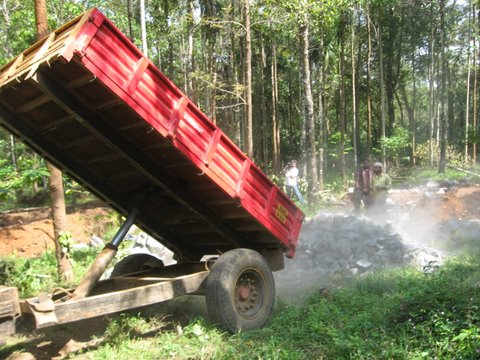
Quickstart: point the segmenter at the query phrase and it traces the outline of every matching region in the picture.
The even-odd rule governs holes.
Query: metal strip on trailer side
[[[0,69],[0,123],[25,141],[121,213],[127,215],[141,192],[147,187],[155,189],[138,216],[138,225],[181,257],[197,260],[204,255],[220,253],[239,247],[251,248],[259,251],[280,249],[289,257],[293,258],[304,214],[257,166],[97,9],[93,9],[55,31]]]

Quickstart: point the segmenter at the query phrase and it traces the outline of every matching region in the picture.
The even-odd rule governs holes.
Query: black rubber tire
[[[219,324],[231,332],[256,328],[264,326],[272,315],[275,303],[275,287],[273,275],[264,257],[257,252],[249,249],[234,249],[220,256],[213,266],[206,283],[206,302],[209,315],[213,322]]]
[[[114,267],[110,276],[111,277],[119,276],[137,272],[139,271],[146,270],[153,268],[160,268],[164,267],[163,261],[151,255],[142,253],[140,254],[135,254],[129,255],[124,258],[117,263]]]

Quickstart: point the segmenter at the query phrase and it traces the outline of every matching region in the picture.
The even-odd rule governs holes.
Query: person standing
[[[383,171],[383,164],[380,162],[375,162],[373,168],[372,185],[374,206],[376,211],[381,211],[385,210],[388,191],[391,186],[391,180],[390,176]]]
[[[355,181],[353,196],[354,211],[359,213],[362,202],[366,210],[370,207],[372,203],[371,192],[371,169],[369,161],[365,160],[355,173],[354,179]]]
[[[298,171],[297,164],[296,160],[292,160],[287,168],[285,175],[286,177],[286,188],[287,194],[291,199],[292,197],[292,193],[293,191],[301,204],[305,204],[305,201],[298,187]]]

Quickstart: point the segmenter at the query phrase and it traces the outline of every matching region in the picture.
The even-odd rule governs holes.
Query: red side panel
[[[37,47],[41,46],[48,55],[31,66],[13,75],[19,77],[27,71],[33,74],[41,62],[59,59],[62,65],[51,66],[52,77],[67,89],[72,88],[73,94],[83,105],[68,107],[67,112],[84,107],[83,116],[90,112],[115,130],[111,140],[108,134],[93,122],[83,129],[84,122],[74,123],[74,115],[65,126],[65,131],[84,136],[84,143],[101,134],[94,144],[97,149],[104,149],[104,158],[115,158],[108,151],[120,148],[125,161],[120,158],[106,162],[102,159],[88,162],[88,171],[105,173],[101,180],[111,181],[111,187],[120,193],[135,187],[135,183],[149,181],[156,173],[167,174],[169,178],[178,178],[182,185],[193,197],[179,196],[179,204],[184,206],[191,199],[196,203],[186,209],[198,215],[187,232],[186,226],[177,226],[188,221],[185,211],[165,200],[176,187],[167,188],[166,195],[158,196],[158,207],[172,212],[172,219],[161,234],[165,238],[171,237],[183,246],[187,243],[200,248],[200,241],[210,241],[210,249],[220,248],[222,240],[213,240],[208,233],[214,226],[222,236],[231,236],[268,247],[280,243],[289,257],[293,256],[304,215],[287,196],[260,171],[251,160],[166,77],[98,10],[94,9],[56,31],[51,38],[53,51],[46,42],[24,53],[42,58]],[[129,148],[121,149],[122,141],[115,140],[121,136],[137,145],[148,161],[159,166],[158,171],[148,165],[143,170],[139,154]],[[72,152],[72,157],[93,153],[92,147],[59,143],[56,139],[55,145]],[[23,65],[13,63],[0,70],[0,79],[7,78]],[[158,222],[167,222],[164,217],[150,220],[151,215],[145,214],[144,221],[155,234]],[[51,139],[38,138],[39,142],[46,145],[42,149],[55,159],[55,154],[47,152]],[[36,128],[35,118],[19,114]],[[90,187],[96,188],[96,179],[87,174]],[[205,209],[211,215],[203,216],[198,209]],[[44,85],[34,91],[45,92]],[[68,168],[68,161],[66,157],[63,165]],[[61,96],[54,99],[58,106]],[[9,122],[8,127],[15,127],[14,122]],[[79,166],[77,172],[81,174],[83,169]],[[65,110],[64,104],[60,103],[60,109]],[[128,158],[133,153],[134,159]]]

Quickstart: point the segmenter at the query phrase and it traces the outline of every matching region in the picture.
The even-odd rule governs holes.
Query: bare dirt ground
[[[99,319],[92,319],[31,333],[27,336],[25,332],[19,336],[26,336],[26,340],[16,339],[18,344],[5,353],[0,345],[0,358],[5,358],[9,360],[54,359],[62,359],[69,353],[83,349],[95,348],[99,343],[109,318],[105,317]],[[10,255],[15,253],[20,256],[33,257],[38,255],[48,248],[53,248],[52,236],[53,232],[49,209],[33,209],[28,211],[0,213],[0,256]],[[480,219],[480,185],[455,188],[427,197],[424,191],[393,191],[390,196],[397,206],[408,206],[413,203],[417,205],[412,210],[411,216],[420,218],[426,216],[439,222],[455,219]],[[113,220],[110,210],[101,203],[93,203],[85,206],[68,209],[68,221],[74,238],[79,242],[88,243],[92,235],[100,236],[104,228],[110,225]],[[181,315],[185,316],[185,312],[180,310]],[[351,207],[351,203],[345,206]]]
[[[50,208],[35,208],[21,211],[12,211],[0,213],[0,256],[6,256],[14,254],[24,257],[36,257],[48,249],[54,249],[53,236],[53,227],[51,219],[51,212]],[[80,206],[70,207],[67,210],[68,226],[71,233],[76,242],[81,243],[89,243],[92,235],[101,236],[107,227],[111,225],[114,220],[111,210],[102,203],[97,201]]]
[[[425,206],[416,206],[416,212],[428,211],[432,218],[436,219],[438,222],[445,221],[452,219],[480,219],[480,185],[474,186],[470,186],[455,188],[446,191],[445,194],[436,194],[430,199],[426,197],[424,192],[413,192],[409,191],[401,192],[392,192],[389,196],[395,203],[400,205],[415,202]]]

